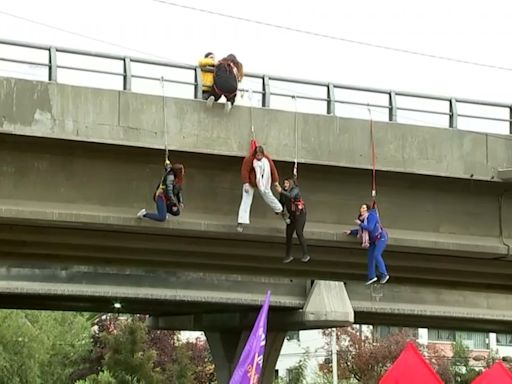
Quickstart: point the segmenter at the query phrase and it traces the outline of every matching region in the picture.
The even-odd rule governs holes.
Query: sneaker
[[[291,223],[290,219],[286,211],[284,209],[281,213],[281,217],[282,217],[284,221],[287,225]]]
[[[206,104],[208,108],[212,108],[213,104],[215,100],[214,96],[211,96],[207,99]]]
[[[305,263],[309,261],[310,260],[310,256],[306,254],[306,255],[303,256],[301,260],[301,261]]]
[[[242,231],[243,233],[243,225],[240,223],[238,223],[236,229],[237,231],[241,233]]]
[[[366,282],[365,285],[370,285],[376,282],[377,282],[378,278],[377,280],[377,277],[375,277],[371,279]]]
[[[390,276],[388,275],[383,275],[385,276],[381,277],[380,282],[382,284],[384,284],[389,280]]]
[[[142,209],[137,213],[136,217],[137,215],[137,218],[142,219],[147,212],[146,209]]]
[[[290,256],[285,257],[282,262],[286,264],[287,263],[291,262],[294,258],[290,255]]]
[[[226,102],[225,104],[224,111],[225,113],[229,113],[232,107],[232,103],[230,102]]]

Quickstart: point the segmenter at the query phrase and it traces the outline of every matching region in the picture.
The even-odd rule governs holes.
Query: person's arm
[[[347,230],[343,232],[348,236],[357,236],[359,232],[359,229],[353,229],[351,230]]]
[[[361,222],[359,225],[361,229],[366,230],[370,232],[372,232],[377,224],[377,215],[374,213],[370,213],[367,218],[366,223],[365,222]]]
[[[177,199],[177,201],[181,208],[184,204],[183,195],[183,190],[181,186],[180,185],[176,185],[175,188],[175,195]]]
[[[176,197],[174,193],[174,184],[175,178],[173,173],[171,172],[170,172],[165,175],[164,180],[167,196],[168,197],[171,204],[178,204],[177,198]]]
[[[272,183],[275,185],[279,183],[279,175],[276,167],[272,159],[268,156],[266,156],[271,168],[271,173]]]
[[[241,170],[241,179],[243,184],[249,184],[250,182],[250,172],[252,165],[252,159],[250,156],[246,156],[248,157],[245,157],[242,163]]]
[[[202,58],[204,59],[200,59],[198,64],[200,68],[210,67],[214,67],[215,65],[215,60],[210,58]]]

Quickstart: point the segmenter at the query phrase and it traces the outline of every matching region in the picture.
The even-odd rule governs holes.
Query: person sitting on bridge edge
[[[242,80],[244,72],[242,63],[238,61],[235,55],[231,54],[222,59],[216,64],[213,79],[213,83],[210,96],[207,101],[207,106],[212,107],[214,102],[219,100],[222,95],[226,98],[225,111],[227,114],[231,109],[233,104],[234,104],[238,88],[238,83]]]
[[[198,64],[201,69],[202,75],[202,99],[207,100],[211,95],[211,90],[213,83],[214,74],[214,70],[216,63],[214,54],[211,52],[207,52],[204,56],[204,58],[200,59]]]
[[[157,211],[156,213],[147,212],[146,209],[142,209],[137,215],[138,218],[147,218],[155,221],[164,222],[167,218],[167,213],[173,216],[179,216],[184,206],[183,201],[182,186],[184,178],[184,166],[181,164],[175,164],[171,166],[171,164],[167,159],[165,165],[165,173],[160,184],[156,188],[153,198],[155,202]]]
[[[242,233],[244,224],[249,224],[250,211],[254,193],[254,188],[257,187],[263,199],[272,209],[277,214],[281,214],[287,225],[291,222],[286,212],[271,191],[271,184],[277,187],[279,180],[279,175],[272,159],[266,155],[262,146],[257,146],[251,155],[247,156],[243,161],[241,169],[241,178],[243,183],[242,194],[242,199],[239,210],[237,230]]]
[[[284,189],[280,185],[276,185],[276,190],[280,195],[279,200],[290,216],[290,223],[287,224],[286,229],[286,255],[282,263],[290,263],[295,258],[291,255],[292,247],[292,241],[293,233],[295,232],[302,248],[303,258],[300,260],[307,263],[310,259],[308,252],[307,244],[303,234],[304,229],[306,222],[306,209],[305,204],[302,198],[300,190],[294,178],[289,178],[284,180]]]
[[[359,218],[354,221],[359,225],[359,228],[345,231],[345,235],[357,236],[362,231],[368,231],[369,240],[368,255],[368,280],[366,286],[375,283],[378,279],[376,276],[376,264],[381,276],[380,283],[383,284],[387,282],[389,277],[383,257],[383,253],[387,245],[389,237],[387,231],[382,227],[378,213],[376,208],[369,209],[370,205],[365,203],[361,205]],[[363,222],[360,218],[366,219]]]

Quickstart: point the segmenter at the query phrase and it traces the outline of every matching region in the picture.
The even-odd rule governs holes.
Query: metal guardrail
[[[398,91],[316,81],[253,73],[245,73],[245,77],[261,80],[261,90],[252,90],[250,91],[261,95],[261,107],[270,107],[271,96],[276,96],[326,102],[326,114],[335,114],[337,104],[356,106],[368,108],[381,108],[387,110],[387,121],[392,122],[398,121],[398,111],[422,113],[434,115],[447,116],[449,121],[448,128],[458,128],[459,117],[507,123],[509,134],[512,134],[512,104],[501,103],[477,100]],[[0,57],[0,61],[43,67],[48,67],[48,81],[58,82],[58,69],[63,69],[118,76],[123,77],[123,90],[132,91],[132,79],[139,79],[160,81],[162,77],[156,77],[132,74],[132,64],[146,64],[178,69],[194,71],[194,81],[187,81],[164,79],[164,81],[176,84],[190,85],[194,87],[194,98],[201,99],[202,95],[202,82],[201,69],[197,66],[171,62],[104,53],[57,47],[39,44],[0,39],[0,45],[4,45],[41,50],[48,52],[48,59],[46,63],[4,57]],[[96,58],[117,60],[123,63],[123,72],[117,72],[65,65],[59,65],[57,59],[58,53],[70,54]],[[321,97],[305,95],[297,95],[293,93],[273,92],[271,88],[271,81],[290,83],[296,85],[321,87],[325,89],[326,97]],[[386,95],[388,102],[384,104],[377,104],[338,99],[335,95],[337,90],[359,91],[379,95]],[[446,111],[398,106],[397,97],[406,97],[425,100],[447,102],[448,106]],[[471,114],[458,113],[458,106],[463,104],[476,106],[495,107],[508,110],[508,118],[493,117]]]

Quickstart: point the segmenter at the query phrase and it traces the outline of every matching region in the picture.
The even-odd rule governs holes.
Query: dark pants
[[[157,213],[148,213],[144,214],[144,217],[152,220],[162,222],[166,221],[167,215],[167,208],[165,200],[163,196],[162,195],[158,195],[156,201],[156,205]]]
[[[211,96],[212,96],[211,90],[202,90],[202,100],[206,100]]]
[[[376,277],[376,266],[381,275],[388,275],[385,263],[382,255],[387,245],[388,239],[387,234],[384,234],[380,239],[375,242],[371,242],[368,251],[368,279],[370,280]]]
[[[295,232],[302,248],[303,255],[307,255],[308,253],[307,245],[303,233],[306,222],[306,212],[302,212],[301,214],[297,215],[293,212],[290,216],[291,222],[286,227],[286,255],[287,257],[291,255],[293,233]]]
[[[233,73],[220,73],[214,77],[214,83],[211,89],[211,95],[215,97],[215,101],[219,100],[221,96],[225,96],[226,100],[234,104],[237,93],[238,83],[237,79]]]

